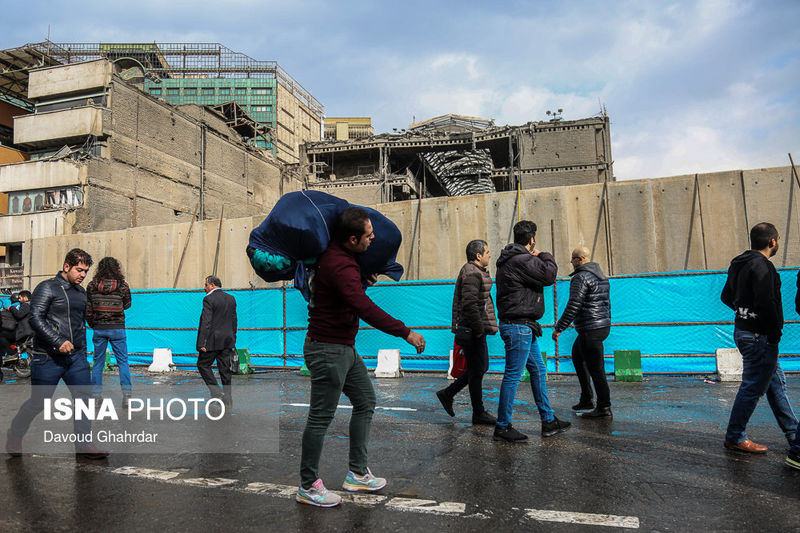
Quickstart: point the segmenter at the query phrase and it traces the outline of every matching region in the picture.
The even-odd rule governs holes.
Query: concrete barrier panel
[[[742,377],[743,367],[742,356],[737,348],[716,349],[716,359],[717,373],[720,381],[741,381]]]
[[[375,371],[375,378],[397,378],[401,377],[400,364],[400,350],[396,349],[386,349],[378,351],[377,364]]]

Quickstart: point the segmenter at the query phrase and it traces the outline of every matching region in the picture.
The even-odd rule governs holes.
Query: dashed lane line
[[[526,517],[539,521],[558,522],[575,524],[604,526],[637,529],[639,528],[639,521],[637,517],[599,514],[543,510],[526,509]]]
[[[375,410],[396,411],[415,412],[418,410],[414,408],[402,407],[396,407],[376,406]],[[310,403],[289,403],[285,405],[296,407],[310,407]],[[352,405],[337,405],[337,408],[342,409],[353,409]]]

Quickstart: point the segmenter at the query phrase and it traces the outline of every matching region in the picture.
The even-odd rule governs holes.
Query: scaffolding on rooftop
[[[66,63],[73,63],[105,57],[113,59],[129,58],[138,61],[152,75],[161,79],[190,78],[220,78],[235,79],[262,78],[275,79],[318,116],[322,118],[324,110],[322,105],[294,79],[274,61],[260,61],[216,43],[45,43],[37,43],[37,46],[51,46],[55,50],[54,54]]]

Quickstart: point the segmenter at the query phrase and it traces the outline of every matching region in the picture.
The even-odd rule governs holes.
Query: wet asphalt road
[[[598,531],[629,530],[620,524],[648,531],[799,531],[800,473],[783,465],[787,444],[763,398],[752,419],[747,435],[771,448],[765,456],[746,456],[724,451],[722,444],[727,417],[738,384],[708,384],[697,378],[653,377],[642,383],[611,383],[614,420],[585,420],[574,417],[568,409],[577,400],[578,388],[575,377],[549,377],[550,398],[557,415],[574,423],[568,432],[545,440],[539,436],[540,424],[528,383],[520,384],[513,425],[531,437],[525,445],[493,442],[491,427],[471,427],[467,390],[457,398],[455,419],[443,413],[433,394],[447,383],[443,377],[419,376],[375,381],[379,406],[409,410],[376,410],[369,451],[372,471],[390,481],[377,497],[327,510],[294,503],[292,487],[297,486],[300,446],[307,408],[288,405],[308,402],[309,381],[295,372],[277,372],[233,379],[281,384],[280,453],[245,456],[230,454],[111,455],[107,460],[92,461],[61,455],[0,458],[0,531],[466,531],[495,530]],[[321,463],[321,474],[328,487],[337,489],[347,472],[349,410],[340,410],[329,430]],[[616,516],[613,527],[546,521],[531,517],[541,510]],[[496,411],[500,378],[491,375],[484,382],[487,409]],[[800,412],[800,375],[788,377],[789,398]],[[155,379],[135,370],[134,385]],[[183,371],[165,379],[180,380],[197,374]],[[0,421],[4,429],[13,413],[3,411]],[[27,388],[27,381],[0,385]],[[574,515],[557,515],[558,520],[574,519]]]

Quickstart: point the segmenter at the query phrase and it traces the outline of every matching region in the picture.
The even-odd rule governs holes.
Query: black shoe
[[[123,409],[128,409],[131,397],[131,394],[123,394],[122,399],[122,405]]]
[[[549,437],[565,431],[571,426],[571,422],[562,421],[555,417],[554,417],[553,421],[545,423],[544,421],[542,424],[542,437]]]
[[[518,431],[510,425],[504,428],[495,425],[493,440],[497,441],[516,442],[522,442],[528,439],[528,436]]]
[[[496,425],[496,418],[485,411],[484,411],[476,415],[473,415],[472,420],[472,425]]]
[[[609,418],[613,417],[610,407],[598,407],[590,411],[586,411],[578,414],[584,418]]]
[[[437,391],[436,395],[443,407],[446,412],[449,416],[454,417],[455,415],[453,408],[453,398],[448,395],[444,389]]]
[[[97,460],[104,459],[109,456],[109,452],[104,450],[99,449],[92,444],[89,444],[84,446],[77,448],[75,453],[76,457],[79,457],[92,460]]]
[[[579,400],[579,402],[571,407],[572,410],[577,411],[589,410],[594,409],[594,404],[592,400]]]
[[[785,460],[785,464],[790,467],[795,469],[800,470],[800,454],[796,453],[792,451],[789,451],[787,456]]]

